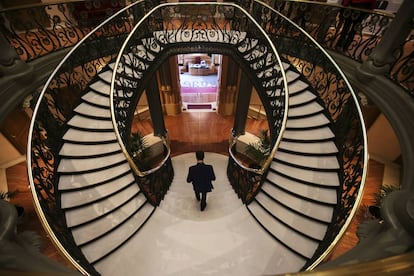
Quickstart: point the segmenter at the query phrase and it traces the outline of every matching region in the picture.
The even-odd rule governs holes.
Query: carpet
[[[212,105],[210,104],[188,104],[187,107],[187,109],[211,109],[212,107]]]

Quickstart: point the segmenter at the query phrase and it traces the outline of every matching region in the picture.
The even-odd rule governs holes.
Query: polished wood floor
[[[206,151],[227,154],[228,150],[228,142],[233,124],[233,117],[224,117],[219,115],[215,112],[184,112],[179,115],[165,117],[165,123],[171,143],[172,154],[173,156],[188,152],[192,152],[199,149]],[[41,235],[44,243],[42,252],[51,258],[66,266],[71,267],[67,262],[55,249],[41,226],[33,205],[30,190],[28,186],[26,164],[21,163],[7,169],[7,179],[10,191],[18,188],[19,192],[10,202],[19,205],[25,208],[25,213],[18,225],[18,232],[27,231],[34,231]],[[381,163],[371,160],[369,164],[368,174],[361,206],[366,206],[371,204],[374,199],[373,194],[377,192],[382,182],[384,167]],[[358,225],[364,217],[362,210],[353,220],[348,230],[329,258],[333,259],[341,255],[356,245],[358,238],[356,235],[356,229]],[[261,129],[266,129],[268,124],[264,121],[260,121],[249,119],[246,126],[246,131],[259,135]],[[152,126],[150,120],[134,122],[133,129],[144,134],[152,132]]]

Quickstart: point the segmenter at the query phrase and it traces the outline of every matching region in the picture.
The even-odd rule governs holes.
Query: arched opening
[[[218,86],[220,68],[222,56],[218,54],[206,53],[192,53],[190,54],[181,54],[177,55],[180,86],[180,93],[182,101],[182,110],[185,111],[201,110],[206,111],[212,111],[217,109],[218,92],[219,84]]]

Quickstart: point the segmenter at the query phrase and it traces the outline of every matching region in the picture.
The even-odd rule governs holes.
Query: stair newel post
[[[362,74],[360,77],[361,81],[366,81],[367,75],[382,75],[386,73],[390,70],[390,66],[396,61],[397,57],[394,52],[401,47],[412,29],[412,23],[414,7],[414,1],[405,0],[401,5],[397,13],[378,44],[373,50],[366,61],[360,66],[359,70]]]

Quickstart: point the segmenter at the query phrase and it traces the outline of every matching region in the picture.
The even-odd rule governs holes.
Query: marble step
[[[63,173],[76,173],[92,171],[104,168],[110,167],[117,164],[125,161],[125,157],[123,153],[116,153],[101,157],[94,157],[87,159],[78,159],[62,158],[58,166],[58,172]]]
[[[116,142],[112,143],[98,144],[93,145],[79,144],[70,143],[66,142],[62,147],[58,155],[72,157],[84,157],[102,155],[113,153],[121,151],[120,145]]]
[[[131,169],[127,161],[120,164],[101,170],[93,172],[89,172],[81,174],[76,174],[60,175],[59,180],[58,189],[66,191],[68,190],[88,187],[107,182],[111,181],[115,181],[120,177],[125,174],[129,174],[129,177],[133,177],[131,171]],[[93,190],[96,187],[92,187]]]
[[[289,71],[285,71],[286,78],[288,83],[289,83],[289,87],[290,85],[294,86],[295,84],[295,82],[299,81],[297,80],[300,76],[300,74],[292,70],[287,70]],[[296,89],[293,90],[296,91]]]
[[[107,96],[105,96],[99,93],[98,93],[91,90],[89,92],[82,96],[82,99],[87,102],[90,103],[97,105],[102,107],[109,108],[110,104],[110,100],[109,96]],[[109,91],[108,90],[108,95],[109,95]]]
[[[111,83],[113,72],[112,70],[106,70],[98,74],[99,78],[105,82],[107,82],[109,86],[110,82]]]
[[[318,247],[318,242],[311,239],[292,230],[288,227],[282,223],[278,221],[268,213],[254,200],[252,203],[248,205],[248,208],[254,217],[262,224],[264,228],[268,231],[282,243],[287,247],[301,256],[310,259],[313,255],[315,251]]]
[[[101,94],[109,96],[110,90],[110,84],[101,80],[98,80],[93,83],[89,85],[90,86],[88,87],[96,92],[101,93]]]
[[[326,233],[328,225],[308,218],[290,210],[284,206],[261,192],[255,198],[264,208],[272,213],[279,220],[293,229],[308,237],[321,241],[324,237]]]
[[[308,88],[309,86],[307,83],[299,79],[297,79],[297,80],[289,84],[288,89],[289,87],[289,97],[292,97],[297,96],[302,93],[298,93],[301,92]]]
[[[115,134],[112,132],[96,132],[88,130],[74,129],[68,129],[64,135],[62,139],[69,142],[80,143],[106,143],[113,142],[117,141],[116,138]]]
[[[111,120],[107,119],[103,120],[99,120],[81,116],[79,115],[75,115],[69,120],[67,124],[72,127],[83,129],[88,129],[93,131],[96,130],[106,131],[113,130],[113,125]]]
[[[70,208],[91,203],[92,202],[97,201],[115,193],[125,188],[129,185],[137,185],[134,178],[132,174],[126,174],[110,181],[97,186],[87,186],[83,189],[63,192],[61,189],[61,207],[65,209],[66,208]]]
[[[297,105],[301,105],[307,103],[311,101],[314,101],[317,97],[312,93],[309,91],[305,90],[301,92],[293,95],[291,91],[289,91],[290,95],[289,96],[289,106],[292,107]]]
[[[324,114],[320,113],[307,117],[296,119],[288,118],[286,125],[287,128],[293,128],[297,129],[308,128],[312,128],[320,126],[328,125],[330,122],[326,117]]]
[[[112,230],[116,231],[119,226],[127,220],[131,216],[141,208],[147,201],[144,195],[140,193],[132,200],[113,212],[107,214],[99,219],[85,225],[81,227],[76,228],[71,231],[75,241],[78,246],[84,244],[100,237],[108,232]]]
[[[289,107],[288,113],[288,117],[290,118],[299,117],[308,116],[312,114],[319,113],[323,110],[323,108],[320,104],[315,101],[313,101],[303,105],[299,106],[295,106]]]
[[[283,164],[276,161],[273,161],[270,166],[270,168],[276,171],[293,179],[296,179],[300,181],[304,181],[310,183],[323,186],[335,187],[340,185],[338,174],[335,172],[329,172],[315,171],[299,168],[294,167]]]
[[[261,187],[261,191],[265,191],[269,196],[285,206],[287,206],[292,209],[301,214],[319,221],[329,223],[331,222],[334,206],[327,205],[314,202],[301,198],[295,196],[269,183],[265,182]]]
[[[318,170],[335,170],[339,169],[339,165],[336,156],[310,156],[295,154],[279,151],[275,154],[274,158],[279,161],[296,166],[304,167],[313,169]]]
[[[102,118],[106,119],[110,119],[111,113],[110,115],[110,110],[107,108],[98,107],[84,102],[77,106],[74,110],[77,113],[85,116]]]
[[[312,141],[329,140],[334,138],[335,136],[334,134],[329,127],[320,127],[322,128],[310,129],[287,129],[283,134],[283,139],[286,139],[300,141]]]
[[[126,203],[137,195],[139,191],[138,185],[130,185],[125,189],[106,198],[102,201],[87,205],[77,208],[65,210],[65,216],[68,228],[79,227],[84,223],[92,221],[112,212],[113,211],[123,204]]]
[[[287,150],[287,151],[305,154],[335,154],[339,151],[338,150],[334,142],[330,141],[324,141],[316,143],[311,143],[288,141],[282,141],[279,145],[279,149]]]
[[[115,230],[107,234],[101,238],[86,245],[81,248],[82,251],[86,258],[90,263],[94,263],[103,257],[109,254],[120,246],[126,241],[134,235],[144,224],[151,215],[155,208],[149,204],[146,204],[142,209],[131,217],[128,221],[128,223],[125,223]]]
[[[273,171],[269,171],[266,178],[266,181],[269,181],[282,188],[301,197],[303,197],[315,201],[327,204],[333,205],[337,204],[337,193],[335,187],[326,187],[314,186],[290,179],[282,176],[278,174]]]

